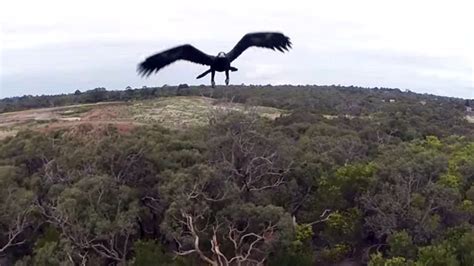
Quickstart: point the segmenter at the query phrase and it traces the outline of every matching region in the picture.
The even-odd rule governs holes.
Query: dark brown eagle
[[[275,32],[259,32],[257,33],[248,33],[241,39],[229,53],[220,52],[215,56],[209,55],[203,52],[189,44],[178,46],[153,55],[149,57],[143,62],[138,65],[138,72],[143,76],[148,76],[155,72],[172,63],[179,60],[185,60],[204,65],[210,66],[210,69],[198,76],[197,79],[201,78],[210,73],[211,73],[211,83],[213,88],[215,84],[214,78],[216,71],[221,72],[225,71],[226,77],[225,84],[229,85],[229,71],[237,71],[237,68],[231,66],[231,63],[248,48],[253,46],[272,49],[282,52],[287,51],[292,45],[289,38],[281,33]]]

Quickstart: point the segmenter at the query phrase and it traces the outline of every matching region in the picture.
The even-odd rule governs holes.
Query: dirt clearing
[[[275,108],[256,106],[248,106],[241,104],[227,102],[205,97],[191,96],[180,96],[176,97],[166,97],[150,100],[131,102],[108,102],[93,104],[86,104],[60,107],[36,109],[0,114],[0,139],[15,135],[19,130],[30,129],[44,131],[73,127],[80,125],[87,124],[95,127],[99,127],[110,124],[115,126],[121,131],[127,132],[135,127],[147,124],[157,123],[172,129],[180,129],[194,126],[205,125],[214,112],[236,111],[245,113],[254,112],[264,117],[274,119],[282,115],[283,111]]]

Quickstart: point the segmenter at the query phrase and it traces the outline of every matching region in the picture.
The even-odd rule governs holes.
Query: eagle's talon
[[[228,85],[229,85],[229,79],[227,79],[229,78],[225,79],[225,84]]]
[[[211,81],[211,87],[214,88],[215,86],[215,81]]]

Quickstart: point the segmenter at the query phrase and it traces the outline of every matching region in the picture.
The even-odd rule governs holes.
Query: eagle
[[[189,44],[178,46],[158,53],[146,58],[146,60],[139,64],[137,70],[140,75],[146,77],[172,63],[179,60],[186,60],[195,63],[211,67],[196,78],[199,79],[211,73],[211,84],[214,89],[215,83],[215,72],[225,72],[226,77],[225,84],[229,85],[229,71],[235,71],[239,70],[230,64],[245,51],[249,47],[256,47],[267,48],[284,52],[289,50],[292,46],[290,38],[279,32],[256,32],[244,35],[231,51],[227,53],[223,52],[219,52],[217,56],[209,55]]]

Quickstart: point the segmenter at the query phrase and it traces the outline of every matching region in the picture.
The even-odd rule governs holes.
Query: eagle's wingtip
[[[140,63],[137,67],[137,71],[139,76],[144,77],[146,78],[150,76],[152,71],[144,66],[144,62]]]

